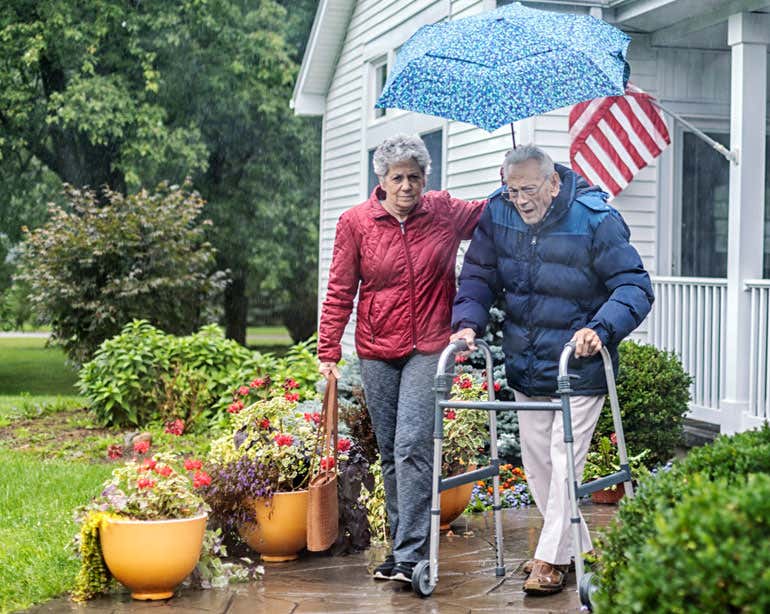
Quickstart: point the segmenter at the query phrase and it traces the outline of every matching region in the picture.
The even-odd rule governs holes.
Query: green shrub
[[[766,545],[770,532],[770,475],[752,474],[735,479],[723,478],[712,482],[703,474],[693,474],[686,492],[675,507],[657,512],[654,517],[656,531],[634,555],[631,563],[619,578],[613,608],[606,611],[630,613],[663,612],[700,614],[706,612],[751,612],[762,613],[770,611],[770,550]]]
[[[126,324],[120,334],[102,343],[92,360],[81,367],[78,384],[81,393],[88,398],[97,420],[106,425],[143,426],[153,421],[165,423],[178,419],[184,420],[186,430],[195,429],[216,416],[227,416],[226,410],[233,401],[233,393],[241,386],[247,386],[255,377],[268,375],[279,387],[288,377],[296,381],[293,392],[299,392],[302,398],[310,398],[316,395],[315,384],[319,377],[315,352],[315,337],[292,346],[282,358],[249,350],[232,340],[224,338],[218,326],[209,324],[190,336],[178,337],[165,333],[142,319]]]
[[[106,425],[144,425],[154,419],[167,420],[179,418],[192,423],[197,417],[210,415],[213,402],[228,395],[241,379],[241,370],[256,371],[266,359],[231,340],[224,339],[219,328],[213,325],[203,327],[198,333],[184,337],[177,337],[165,333],[141,319],[127,324],[120,334],[102,343],[92,360],[84,365],[80,371],[78,386],[82,394],[89,398],[92,410],[98,421]]]
[[[684,416],[688,410],[690,377],[684,370],[676,355],[650,346],[627,341],[619,345],[619,367],[616,379],[619,403],[626,441],[631,454],[637,454],[646,449],[650,450],[645,459],[645,464],[651,468],[672,458],[675,447],[682,443]],[[610,436],[614,429],[608,396],[594,435],[594,443],[602,436]]]
[[[638,565],[638,558],[648,542],[655,537],[662,527],[660,518],[675,507],[685,497],[699,488],[704,480],[720,480],[727,484],[744,482],[747,474],[770,472],[770,428],[766,424],[762,429],[741,433],[732,437],[720,436],[712,444],[691,450],[685,458],[672,464],[670,470],[660,470],[642,479],[633,499],[625,498],[616,517],[596,542],[600,555],[599,576],[602,587],[596,598],[597,611],[614,612],[625,611],[617,605],[620,598],[620,587],[630,568]]]
[[[74,362],[81,364],[91,358],[101,342],[116,335],[126,323],[136,318],[144,318],[164,330],[176,334],[190,333],[204,322],[225,282],[225,273],[215,271],[215,251],[205,236],[208,222],[198,219],[205,202],[186,187],[160,185],[153,195],[144,190],[128,196],[102,189],[103,200],[99,200],[94,192],[67,187],[68,211],[52,204],[48,223],[28,234],[24,242],[18,278],[28,284],[30,303],[40,318],[51,323],[52,335]]]

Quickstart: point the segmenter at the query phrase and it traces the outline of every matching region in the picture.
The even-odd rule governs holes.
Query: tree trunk
[[[282,312],[282,320],[294,342],[297,343],[306,339],[312,335],[316,330],[317,322],[317,298],[315,293],[307,293],[302,295],[293,295],[291,302]]]
[[[243,345],[246,345],[247,313],[248,303],[248,299],[246,295],[246,281],[243,275],[233,276],[224,293],[225,321],[225,335],[228,339],[232,339]]]

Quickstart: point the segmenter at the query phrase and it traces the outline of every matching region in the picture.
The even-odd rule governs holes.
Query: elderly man
[[[484,333],[490,307],[502,294],[506,311],[503,344],[507,379],[518,401],[545,400],[555,396],[559,357],[566,341],[576,342],[575,357],[569,370],[580,377],[572,383],[576,395],[571,398],[576,472],[581,477],[591,438],[607,391],[602,362],[597,353],[606,345],[617,367],[617,345],[645,319],[653,301],[652,286],[637,251],[629,244],[629,231],[620,214],[606,202],[606,194],[566,167],[556,166],[544,151],[530,144],[508,152],[503,165],[505,184],[491,196],[467,251],[453,310],[453,340],[463,338],[473,350],[475,336]],[[536,594],[551,594],[563,589],[573,547],[571,543],[566,458],[560,412],[521,411],[518,416],[524,467],[535,502],[545,521],[534,557],[525,568],[531,570],[523,590]],[[581,518],[582,543],[587,550],[591,548],[588,530]]]

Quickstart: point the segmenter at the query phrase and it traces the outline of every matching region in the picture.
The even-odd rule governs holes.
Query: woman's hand
[[[336,362],[320,362],[319,367],[319,371],[327,380],[333,375],[336,379],[340,379],[340,373]]]

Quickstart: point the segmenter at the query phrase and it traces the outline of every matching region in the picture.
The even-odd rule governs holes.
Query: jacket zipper
[[[416,331],[415,310],[414,275],[413,269],[405,234],[405,222],[399,222],[408,268],[409,279],[411,324],[412,334],[413,350],[416,349],[416,345],[417,335]]]
[[[535,253],[538,237],[537,232],[535,232],[532,237],[530,243],[529,268],[529,282],[531,288],[534,276],[534,265]],[[531,290],[528,294],[528,306],[527,310],[528,318],[528,344],[532,350],[533,348],[533,338],[532,323],[531,319],[532,315],[532,309],[531,300],[532,294]],[[528,361],[527,372],[529,388],[531,389],[532,385],[532,366],[535,354],[531,353]]]

